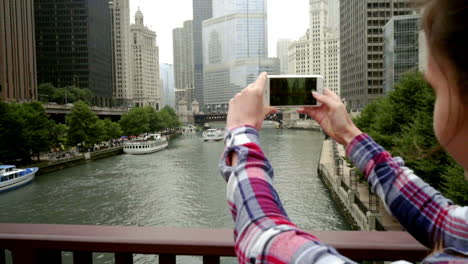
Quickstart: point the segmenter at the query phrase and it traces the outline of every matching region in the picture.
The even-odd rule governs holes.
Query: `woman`
[[[235,221],[236,252],[240,263],[354,263],[332,248],[323,244],[314,236],[301,230],[289,220],[278,196],[272,185],[273,169],[260,148],[257,132],[261,127],[264,117],[269,113],[275,112],[274,108],[263,106],[262,96],[266,78],[265,72],[252,84],[236,95],[230,102],[225,140],[226,148],[220,163],[221,172],[228,183],[227,192],[228,203]],[[316,120],[329,135],[346,147],[348,156],[365,175],[371,187],[410,234],[423,244],[433,249],[433,253],[425,259],[423,263],[466,263],[468,255],[468,207],[456,206],[406,168],[401,158],[394,158],[367,135],[362,133],[351,121],[339,97],[326,89],[323,95],[313,93],[315,98],[323,104],[319,107],[301,109],[297,112],[307,114]],[[468,48],[468,3],[464,0],[431,0],[424,3],[424,27],[430,49],[428,64],[427,79],[432,85],[436,94],[434,117],[434,128],[439,142],[464,169],[468,180]]]

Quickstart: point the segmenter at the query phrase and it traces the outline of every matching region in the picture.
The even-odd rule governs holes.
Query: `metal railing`
[[[61,253],[65,251],[73,253],[73,263],[92,263],[92,252],[99,252],[114,253],[115,263],[120,264],[133,263],[133,254],[146,254],[159,255],[159,263],[176,263],[176,255],[203,256],[203,264],[220,264],[220,256],[235,256],[233,237],[233,231],[229,229],[187,229],[139,227],[99,226],[24,224],[0,224],[0,263],[5,263],[5,250],[10,250],[13,263],[29,264],[34,263],[61,263],[62,259]],[[372,232],[350,231],[310,231],[325,243],[333,246],[342,254],[357,261],[366,260],[390,260],[405,259],[409,261],[419,261],[427,255],[428,250],[406,232]]]

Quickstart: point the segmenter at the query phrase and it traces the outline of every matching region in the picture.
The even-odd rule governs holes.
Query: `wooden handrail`
[[[31,250],[67,251],[80,252],[113,252],[125,257],[125,253],[144,254],[171,255],[224,256],[235,256],[232,229],[167,228],[107,226],[61,225],[39,224],[0,224],[0,248],[15,251],[27,248]],[[428,250],[407,233],[403,232],[372,232],[350,231],[310,231],[323,242],[333,246],[344,255],[357,261],[364,260],[395,260],[404,259],[410,261],[420,261],[428,254]]]

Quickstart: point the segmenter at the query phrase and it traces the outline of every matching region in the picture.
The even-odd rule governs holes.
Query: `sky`
[[[143,12],[145,25],[157,33],[157,43],[159,47],[159,59],[160,63],[173,63],[172,42],[172,30],[178,27],[182,27],[184,21],[193,19],[192,8],[192,0],[130,0],[131,23],[134,23],[134,15],[138,8]],[[269,57],[276,57],[276,43],[279,38],[299,39],[306,32],[309,22],[309,0],[266,0],[268,9],[268,35]]]

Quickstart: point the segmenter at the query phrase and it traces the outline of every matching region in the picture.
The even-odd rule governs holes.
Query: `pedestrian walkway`
[[[351,166],[346,159],[345,148],[332,140],[324,140],[319,166],[319,170],[329,183],[331,188],[335,193],[340,203],[351,217],[362,230],[375,230],[398,231],[403,230],[399,222],[386,211],[383,204],[376,195],[371,193],[366,180],[357,173],[355,168]]]

